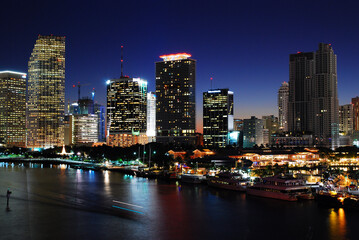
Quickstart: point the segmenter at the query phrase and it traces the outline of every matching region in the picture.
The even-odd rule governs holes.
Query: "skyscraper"
[[[203,93],[203,132],[204,146],[210,148],[222,148],[227,146],[228,144],[229,131],[233,131],[233,125],[234,121],[233,116],[233,92],[229,91],[229,89],[217,89],[215,90],[211,90]]]
[[[156,96],[153,92],[149,92],[148,94],[147,92],[147,128],[146,135],[148,136],[149,142],[151,142],[155,141],[156,131]]]
[[[353,106],[353,127],[355,131],[359,131],[359,98],[358,96],[354,98],[352,98],[352,102],[351,102]]]
[[[64,130],[65,86],[65,37],[57,36],[43,36],[39,35],[28,63],[28,91],[27,114],[27,147],[32,148],[45,148],[62,145],[64,141]]]
[[[17,146],[20,147],[25,147],[26,139],[26,74],[24,73],[9,71],[0,71],[0,145],[7,147]]]
[[[289,85],[287,82],[283,82],[281,86],[278,91],[278,111],[279,125],[279,129],[283,130],[281,131],[287,132],[288,130],[288,114],[289,94]]]
[[[313,114],[314,118],[313,125],[314,134],[319,145],[330,147],[334,149],[335,147],[339,146],[339,115],[337,91],[337,58],[330,44],[320,43],[318,49],[315,54],[315,75],[313,83]]]
[[[337,89],[337,59],[330,44],[320,43],[319,48],[316,52],[290,54],[289,100],[288,127],[289,131],[293,133],[303,133],[307,132],[314,134],[314,141],[317,146],[323,146],[335,148],[339,145],[339,119]]]
[[[195,135],[196,125],[195,121],[196,113],[195,108],[196,60],[190,59],[191,55],[186,53],[180,53],[178,54],[164,55],[159,57],[164,60],[160,62],[156,62],[156,94],[157,98],[156,107],[156,120],[157,134],[156,141],[162,143],[189,144],[194,145],[196,140]]]
[[[122,77],[118,79],[112,79],[107,81],[107,121],[109,134],[108,135],[108,144],[114,146],[127,147],[138,143],[143,144],[147,143],[146,129],[147,129],[146,119],[147,105],[147,81],[137,78]]]
[[[313,92],[312,82],[314,75],[314,64],[315,58],[313,52],[309,52],[305,53],[298,52],[297,54],[290,54],[289,73],[289,91],[288,102],[289,100],[288,109],[288,132],[296,133],[313,132],[313,122],[312,101],[312,90]]]

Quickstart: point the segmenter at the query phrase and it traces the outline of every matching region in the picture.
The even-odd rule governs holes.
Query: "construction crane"
[[[80,100],[81,96],[81,85],[82,87],[87,86],[91,84],[80,84],[80,83],[79,81],[77,85],[78,87],[78,102]],[[73,87],[74,88],[77,86],[74,84]]]

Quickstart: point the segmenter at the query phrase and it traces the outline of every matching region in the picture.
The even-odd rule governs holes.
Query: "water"
[[[0,239],[358,239],[357,228],[359,221],[359,212],[340,209],[331,209],[319,207],[315,201],[307,201],[294,203],[248,196],[242,193],[215,189],[204,186],[183,185],[149,180],[107,171],[97,172],[72,169],[65,165],[53,166],[44,166],[36,163],[29,166],[0,163]],[[6,211],[6,191],[9,186],[13,193],[10,200],[11,211]],[[113,200],[136,205],[134,206],[113,202]]]

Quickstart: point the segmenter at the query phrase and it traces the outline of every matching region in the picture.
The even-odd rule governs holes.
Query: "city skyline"
[[[307,52],[315,48],[319,42],[331,43],[338,57],[338,96],[340,105],[350,103],[351,98],[359,95],[356,90],[359,86],[355,79],[359,74],[357,66],[359,51],[355,46],[359,35],[351,30],[358,22],[359,18],[353,12],[357,3],[321,4],[321,0],[311,4],[309,9],[306,4],[300,5],[287,2],[278,6],[279,2],[238,3],[234,2],[219,5],[212,1],[205,5],[194,3],[192,9],[187,9],[187,1],[177,5],[175,9],[170,8],[176,3],[159,2],[152,5],[146,2],[126,3],[128,10],[126,15],[136,12],[138,18],[136,23],[110,16],[112,11],[108,7],[112,4],[103,4],[94,10],[85,6],[83,13],[78,11],[80,4],[74,3],[72,10],[68,10],[63,22],[58,21],[62,9],[70,5],[68,1],[50,13],[44,11],[53,3],[33,6],[28,4],[28,9],[33,11],[33,15],[21,14],[17,21],[9,23],[5,29],[7,37],[0,40],[4,54],[0,58],[0,64],[3,70],[26,72],[27,59],[30,55],[33,43],[38,34],[66,35],[67,46],[66,99],[75,94],[77,90],[70,87],[78,82],[91,84],[82,89],[82,96],[89,95],[93,87],[96,89],[96,101],[104,105],[106,92],[106,80],[120,75],[120,45],[125,45],[124,74],[142,78],[148,81],[150,92],[155,90],[155,73],[154,62],[159,61],[159,55],[180,52],[188,52],[198,61],[197,72],[198,87],[196,93],[197,131],[202,129],[202,93],[211,88],[210,77],[213,77],[213,88],[230,88],[236,95],[234,102],[234,117],[247,118],[253,115],[260,117],[264,115],[277,114],[276,93],[282,81],[289,81],[288,56],[298,51]],[[171,20],[175,20],[181,12],[186,20],[182,23],[176,23],[173,29],[169,28]],[[43,22],[41,17],[35,17],[36,13],[41,13],[45,17],[49,17],[49,21]],[[7,3],[8,10],[15,9],[15,4]],[[183,35],[180,39],[175,38],[177,30]],[[143,26],[139,26],[147,17],[149,21]],[[159,8],[150,15],[147,10]],[[297,12],[305,13],[291,18]],[[25,11],[27,4],[22,8],[20,12]],[[81,16],[88,21],[80,21]],[[29,24],[37,26],[29,29]],[[257,10],[258,14],[250,15]],[[271,11],[265,11],[270,6]],[[166,18],[170,21],[160,21]],[[289,20],[282,23],[282,19]],[[157,22],[159,26],[154,27]]]

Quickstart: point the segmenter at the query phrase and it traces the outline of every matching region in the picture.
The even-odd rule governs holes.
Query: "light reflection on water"
[[[238,239],[289,239],[325,239],[355,239],[359,213],[353,212],[348,213],[342,209],[335,210],[319,208],[314,201],[291,203],[268,199],[249,197],[242,193],[220,190],[203,185],[195,186],[187,184],[164,182],[131,176],[108,171],[93,171],[74,169],[61,165],[47,165],[29,164],[13,164],[0,163],[0,209],[2,206],[4,189],[11,187],[13,194],[11,202],[12,211],[8,213],[0,211],[0,219],[8,219],[0,228],[0,233],[24,235],[31,233],[34,239],[41,238],[51,233],[61,238],[73,238],[77,236],[84,238],[111,239],[115,238],[127,239],[233,239],[234,235]],[[116,204],[120,207],[143,212],[143,215],[112,208],[113,200],[144,207]],[[1,231],[5,227],[12,231]]]

